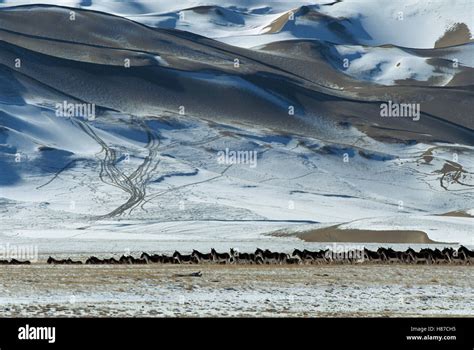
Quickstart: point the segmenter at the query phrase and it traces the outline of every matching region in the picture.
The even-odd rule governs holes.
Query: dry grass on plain
[[[474,283],[472,266],[343,265],[313,266],[280,266],[170,265],[56,266],[36,264],[29,266],[0,266],[0,317],[37,316],[58,317],[151,317],[178,316],[182,317],[211,316],[231,317],[236,316],[288,316],[293,317],[332,316],[474,316]],[[202,277],[178,277],[198,271],[202,271]]]

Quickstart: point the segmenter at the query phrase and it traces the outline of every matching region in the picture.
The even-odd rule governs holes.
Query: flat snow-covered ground
[[[474,316],[472,266],[411,266],[395,265],[373,266],[297,266],[293,267],[263,266],[163,266],[157,265],[135,266],[72,266],[33,265],[1,267],[0,272],[0,317],[20,316],[37,317],[60,316],[131,317],[202,316],[267,316],[271,317],[298,316],[368,316],[397,317]],[[198,269],[202,271],[202,277],[179,277],[175,275],[194,272]]]

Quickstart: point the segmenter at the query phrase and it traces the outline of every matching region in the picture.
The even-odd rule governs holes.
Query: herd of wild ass
[[[390,248],[380,248],[373,252],[365,248],[359,250],[355,249],[342,251],[341,252],[329,249],[316,251],[312,251],[295,249],[291,254],[275,252],[259,249],[252,253],[241,253],[233,249],[229,252],[219,253],[213,248],[210,253],[202,253],[196,250],[189,254],[182,254],[176,251],[172,256],[144,253],[138,258],[128,255],[124,255],[118,259],[113,258],[100,259],[93,256],[86,260],[84,264],[147,264],[151,263],[166,264],[279,264],[348,264],[378,263],[421,264],[474,264],[474,252],[461,245],[458,249],[446,248],[442,250],[426,248],[416,251],[410,248],[405,251],[396,251]],[[50,256],[46,263],[66,265],[82,264],[82,261],[74,261],[70,258],[58,260]],[[30,261],[13,260],[0,260],[0,265],[11,265],[30,264]]]
[[[380,248],[376,251],[372,251],[365,248],[360,250],[356,249],[338,252],[330,249],[315,251],[301,250],[295,249],[291,254],[275,252],[259,249],[252,253],[242,253],[232,249],[228,252],[219,253],[213,248],[210,253],[202,253],[196,250],[189,254],[182,254],[177,251],[171,256],[154,254],[142,253],[139,258],[124,255],[118,259],[113,258],[101,259],[93,256],[87,259],[85,264],[147,264],[151,263],[166,264],[339,264],[386,263],[415,264],[474,264],[474,252],[461,245],[458,249],[448,248],[442,250],[426,248],[416,251],[410,248],[405,251],[396,251],[390,248]],[[69,259],[59,260],[50,257],[47,262],[51,264],[81,264],[82,262]]]

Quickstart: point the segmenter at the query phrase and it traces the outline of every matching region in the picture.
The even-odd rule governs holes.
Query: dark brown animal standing
[[[418,252],[415,252],[415,263],[418,264],[430,264],[433,262],[433,258],[432,253],[433,253],[431,249],[422,249]]]
[[[11,265],[27,265],[31,264],[31,262],[27,260],[25,261],[20,261],[15,259],[11,259],[9,263]]]
[[[471,251],[467,248],[461,245],[458,249],[458,254],[464,262],[466,264],[474,264],[474,251]]]
[[[231,257],[229,253],[218,253],[213,247],[211,250],[211,254],[214,262],[221,264],[226,264],[230,262],[231,262]]]
[[[195,256],[191,255],[183,255],[181,254],[177,251],[175,251],[173,255],[173,259],[174,257],[178,262],[180,264],[195,264],[199,263],[198,259]]]
[[[86,260],[86,264],[101,264],[102,262],[103,261],[94,256],[92,256]]]
[[[211,253],[204,254],[196,250],[192,250],[194,251],[190,254],[197,259],[199,263],[211,263],[213,258]]]
[[[80,261],[73,261],[71,258],[58,260],[53,258],[50,256],[47,261],[48,264],[63,265],[78,265],[83,263]]]
[[[383,259],[379,253],[380,252],[374,251],[372,251],[366,248],[364,248],[364,261],[371,263],[382,263],[383,261]]]

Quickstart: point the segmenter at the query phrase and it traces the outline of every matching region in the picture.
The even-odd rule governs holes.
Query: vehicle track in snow
[[[119,216],[139,205],[145,198],[147,185],[152,175],[156,169],[159,163],[158,154],[158,149],[160,145],[158,134],[148,127],[145,121],[133,119],[131,125],[140,127],[147,135],[148,140],[145,148],[149,152],[142,162],[129,176],[117,167],[117,152],[112,148],[95,132],[91,126],[82,121],[75,121],[78,126],[88,135],[98,143],[103,148],[99,154],[104,153],[103,158],[99,158],[100,162],[100,168],[99,177],[102,182],[117,187],[130,195],[127,201],[108,213],[103,215],[96,216],[95,219],[104,219]]]
[[[147,187],[152,177],[155,173],[160,163],[159,154],[161,143],[158,133],[150,128],[146,123],[146,120],[132,118],[127,124],[131,127],[137,127],[147,135],[147,142],[144,148],[148,153],[141,164],[137,167],[128,175],[116,165],[118,164],[119,153],[102,139],[92,126],[85,121],[77,120],[73,120],[73,123],[96,142],[100,145],[101,149],[96,155],[100,163],[99,179],[104,183],[118,188],[129,195],[127,201],[106,214],[94,216],[93,219],[103,219],[115,217],[125,214],[129,215],[136,209],[147,211],[144,207],[145,204],[157,197],[165,193],[201,183],[210,181],[223,175],[229,169],[227,168],[220,174],[212,178],[179,186],[153,194],[147,199]],[[214,141],[223,137],[223,135],[206,138],[202,140],[183,143],[192,146],[200,145]],[[38,187],[38,189],[53,182],[62,172],[66,170],[74,163],[79,160],[74,160],[69,164],[58,172],[54,177],[44,184]],[[163,149],[171,148],[182,143],[178,141],[166,146]]]

